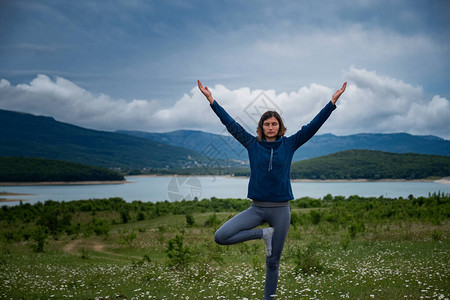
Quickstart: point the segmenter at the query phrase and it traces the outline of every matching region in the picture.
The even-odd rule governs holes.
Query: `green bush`
[[[105,220],[101,219],[93,218],[92,223],[92,229],[94,233],[98,236],[103,235],[108,236],[109,232],[110,229],[108,224]]]
[[[181,234],[177,234],[174,238],[169,240],[167,245],[166,252],[168,260],[168,265],[173,266],[182,267],[187,265],[191,261],[192,257],[191,250],[188,246],[184,246],[184,232]]]
[[[145,220],[145,215],[141,210],[137,215],[137,221],[141,221]]]
[[[188,213],[185,217],[186,217],[186,222],[188,227],[191,227],[195,225],[195,220],[192,214]]]
[[[311,274],[315,273],[320,272],[324,269],[324,267],[319,258],[316,251],[318,247],[316,243],[311,242],[303,249],[299,248],[294,254],[294,258],[295,268],[296,273]]]
[[[31,248],[36,252],[43,252],[44,250],[44,246],[46,242],[46,237],[45,229],[41,226],[37,226],[39,227],[36,227],[31,236],[31,238],[33,242],[31,245]]]
[[[221,223],[216,214],[217,213],[212,213],[214,214],[210,215],[205,223],[205,226],[210,227],[215,227],[219,225]]]
[[[128,233],[120,236],[119,243],[122,244],[129,245],[131,244],[133,240],[137,238],[137,234],[135,232],[133,228],[131,231],[131,232]]]
[[[348,233],[351,239],[355,238],[357,233],[361,233],[365,231],[365,227],[364,223],[360,222],[353,222],[348,228]]]
[[[64,204],[60,204],[59,202],[51,201],[50,200],[45,202],[44,207],[37,222],[37,224],[42,226],[48,229],[51,234],[56,235],[62,232],[67,228],[71,226],[72,212],[68,211]]]
[[[317,225],[321,220],[322,216],[320,212],[320,211],[315,210],[311,210],[309,213],[309,216],[312,224]]]
[[[126,209],[122,209],[120,212],[121,218],[123,223],[128,223],[128,222],[131,218],[128,210]]]

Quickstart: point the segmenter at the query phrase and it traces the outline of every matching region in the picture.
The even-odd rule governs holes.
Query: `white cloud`
[[[421,135],[437,135],[448,139],[450,135],[450,104],[448,99],[436,95],[430,99],[424,94],[422,89],[392,78],[380,76],[374,72],[351,68],[343,76],[350,81],[349,89],[343,97],[339,104],[339,112],[333,116],[334,126],[330,131],[340,134],[345,134],[361,132],[406,132]]]
[[[0,84],[0,108],[5,109],[52,116],[57,120],[91,128],[107,130],[114,130],[122,125],[127,128],[142,128],[147,123],[146,112],[151,112],[156,110],[158,105],[155,101],[139,100],[126,101],[122,99],[115,100],[106,95],[94,95],[70,81],[58,76],[54,81],[46,75],[39,75],[28,84],[19,84],[16,86],[12,86],[6,80],[2,80]]]
[[[6,79],[1,79],[0,82],[0,88],[9,88],[11,86],[9,81],[5,80]]]
[[[165,108],[158,100],[134,100],[114,99],[104,94],[94,95],[70,81],[60,77],[53,79],[45,75],[39,75],[28,84],[11,85],[6,79],[0,80],[0,108],[52,116],[57,120],[95,129],[106,130],[127,129],[157,132],[181,129],[194,129],[219,133],[224,132],[223,126],[209,107],[208,103],[197,87],[193,87],[190,92],[183,95],[174,105]],[[347,90],[338,102],[338,108],[318,133],[332,133],[342,135],[366,132],[380,133],[393,132],[405,132],[422,135],[435,135],[450,139],[450,105],[449,100],[438,95],[429,98],[424,94],[422,89],[396,79],[378,75],[377,73],[351,67],[343,73],[343,81],[349,81]],[[277,93],[273,90],[254,90],[244,87],[236,89],[231,89],[219,84],[210,88],[215,98],[227,111],[230,115],[241,122],[245,128],[254,134],[258,118],[266,109],[279,109],[288,129],[287,135],[295,133],[301,126],[309,122],[331,98],[332,94],[341,86],[331,88],[313,83],[308,86],[301,87],[297,91]]]

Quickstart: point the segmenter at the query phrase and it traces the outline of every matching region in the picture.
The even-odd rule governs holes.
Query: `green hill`
[[[114,171],[99,167],[93,167],[81,164],[55,160],[36,158],[14,157],[0,157],[0,182],[44,182],[67,181],[124,181],[124,176]]]
[[[450,176],[450,157],[446,156],[415,154],[410,153],[402,154],[368,150],[347,150],[328,155],[297,162],[293,163],[291,167],[291,179],[370,179],[374,180],[379,179],[421,179],[433,177],[443,177]]]
[[[68,161],[103,167],[134,168],[180,168],[192,165],[196,161],[201,160],[201,155],[195,151],[158,142],[116,133],[92,130],[83,128],[65,123],[59,122],[50,117],[36,116],[29,114],[0,110],[0,156],[9,156],[36,157]]]

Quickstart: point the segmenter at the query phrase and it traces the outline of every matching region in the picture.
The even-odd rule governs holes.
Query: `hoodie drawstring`
[[[272,169],[273,152],[273,148],[271,148],[271,153],[269,163],[268,171],[270,172]]]

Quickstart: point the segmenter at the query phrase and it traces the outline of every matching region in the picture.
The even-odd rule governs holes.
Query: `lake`
[[[83,185],[53,185],[31,186],[1,186],[0,191],[21,194],[33,194],[31,195],[3,196],[3,198],[14,199],[22,199],[29,203],[43,202],[47,200],[64,201],[101,198],[120,197],[128,201],[139,200],[146,202],[191,200],[195,197],[200,199],[213,197],[222,198],[246,198],[248,178],[241,178],[221,176],[192,176],[142,177],[131,177],[125,178],[129,183],[117,184]],[[377,197],[381,196],[394,198],[401,197],[406,198],[411,194],[415,196],[428,196],[429,193],[438,192],[450,193],[450,185],[428,181],[364,182],[302,182],[292,181],[292,187],[295,199],[306,196],[314,198],[320,198],[328,194],[335,196],[340,195],[344,196],[357,195],[368,197]],[[0,203],[0,205],[18,205],[17,201]]]

